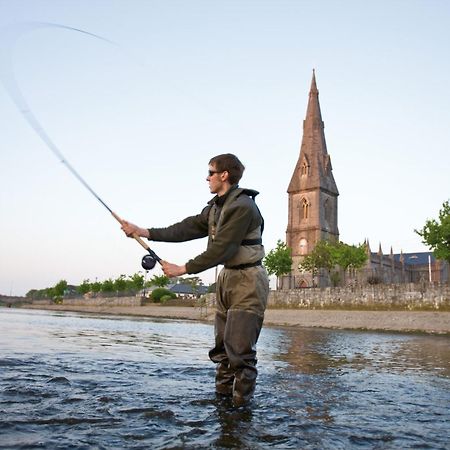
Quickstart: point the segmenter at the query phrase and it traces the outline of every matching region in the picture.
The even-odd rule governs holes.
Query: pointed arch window
[[[300,245],[299,252],[300,250],[300,255],[307,255],[308,251],[308,243],[306,239],[305,238],[301,238],[300,241]]]
[[[307,176],[309,173],[309,166],[308,162],[305,157],[301,165],[301,176]]]
[[[309,211],[310,205],[307,199],[305,198],[304,197],[301,201],[301,218],[303,219],[307,219],[309,216]]]

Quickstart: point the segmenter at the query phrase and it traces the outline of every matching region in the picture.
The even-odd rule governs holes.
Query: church
[[[329,278],[324,272],[313,278],[311,273],[303,272],[299,267],[302,259],[314,249],[316,243],[321,240],[339,241],[338,216],[338,200],[339,192],[333,175],[331,159],[327,149],[315,73],[314,69],[312,78],[303,130],[299,157],[295,167],[287,190],[288,196],[288,221],[286,233],[286,245],[291,248],[293,263],[290,275],[283,277],[281,283],[283,289],[289,289],[313,287],[324,287],[332,285]],[[365,244],[368,259],[365,267],[346,279],[348,283],[377,284],[420,282],[440,283],[449,281],[449,265],[444,261],[436,260],[432,252],[404,253],[394,254],[392,248],[389,254],[383,254],[380,243],[378,252],[372,252],[367,238]]]

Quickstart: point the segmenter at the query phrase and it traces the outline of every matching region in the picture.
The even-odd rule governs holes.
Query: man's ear
[[[229,177],[229,172],[225,170],[221,174],[221,181],[224,182],[228,181]]]

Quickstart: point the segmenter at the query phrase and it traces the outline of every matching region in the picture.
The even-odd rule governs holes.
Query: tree
[[[113,283],[114,285],[114,290],[118,292],[121,292],[126,290],[127,288],[127,283],[126,276],[123,274],[122,274],[117,278],[115,279]]]
[[[264,265],[269,275],[276,275],[277,279],[277,291],[279,288],[280,277],[291,272],[292,265],[291,248],[287,247],[286,243],[278,239],[276,248],[271,250],[264,259]]]
[[[300,268],[305,271],[313,273],[312,274],[313,279],[317,274],[320,269],[325,269],[329,273],[335,264],[335,256],[336,251],[334,248],[334,244],[324,240],[318,241],[313,250],[310,254],[305,256],[303,260],[300,264]]]
[[[106,293],[110,292],[114,292],[116,290],[115,287],[115,282],[110,278],[102,282],[101,285],[101,291]]]
[[[164,287],[168,285],[170,280],[166,275],[162,275],[158,276],[159,275],[154,275],[149,281],[149,286],[153,286],[152,285],[159,287]]]
[[[68,284],[66,280],[60,280],[53,288],[53,296],[60,297],[62,297],[64,294]]]
[[[423,238],[422,242],[431,248],[436,259],[441,259],[450,263],[450,206],[449,199],[443,203],[442,208],[439,212],[439,220],[432,219],[428,219],[422,229],[414,231]]]
[[[137,291],[141,290],[144,286],[144,276],[140,273],[138,272],[131,276],[129,276],[128,283],[129,287],[133,290]]]
[[[79,294],[83,295],[91,291],[91,284],[89,279],[83,280],[83,282],[78,286],[77,291]]]
[[[336,266],[340,267],[344,273],[350,268],[355,269],[361,268],[367,260],[367,255],[363,244],[357,246],[347,244],[343,242],[332,242],[323,240],[318,242],[311,253],[305,257],[299,266],[304,270],[312,273],[313,279],[320,269],[326,270],[330,276],[334,285],[338,284],[340,276],[338,271],[331,272]]]
[[[91,291],[95,293],[99,293],[102,289],[102,282],[100,282],[96,280],[95,282],[91,283]]]
[[[344,281],[345,279],[345,274],[348,269],[356,270],[364,266],[368,258],[364,244],[361,244],[357,246],[347,244],[343,242],[339,242],[332,245],[333,261],[335,265],[339,266],[342,270],[344,274]]]

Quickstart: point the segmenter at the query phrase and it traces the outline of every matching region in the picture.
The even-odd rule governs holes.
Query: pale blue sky
[[[240,185],[261,191],[257,201],[266,219],[264,239],[267,251],[276,246],[277,239],[284,239],[287,222],[287,187],[297,160],[312,71],[315,67],[328,148],[339,192],[339,227],[342,241],[356,244],[368,238],[374,251],[381,241],[384,252],[409,252],[426,250],[413,230],[437,213],[450,194],[450,57],[450,2],[444,0],[402,1],[198,1],[0,0],[0,27],[32,21],[48,22],[82,29],[118,43],[117,47],[76,32],[55,28],[36,29],[22,36],[13,52],[15,76],[31,108],[55,144],[107,204],[121,216],[144,226],[164,226],[200,211],[210,196],[205,179],[209,157],[222,152],[236,153],[248,168]],[[143,251],[136,243],[125,238],[113,218],[58,161],[23,118],[5,91],[0,85],[0,163],[1,177],[0,208],[0,293],[22,295],[30,289],[51,286],[61,279],[78,285],[83,279],[100,279],[138,272]],[[206,240],[182,244],[152,244],[162,258],[181,264],[204,249]],[[213,282],[213,269],[202,275],[205,282]]]

